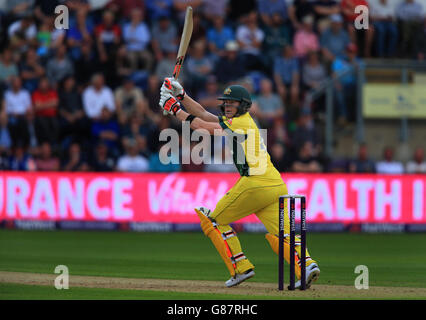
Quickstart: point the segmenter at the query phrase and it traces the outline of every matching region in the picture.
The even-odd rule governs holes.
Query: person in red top
[[[38,89],[34,91],[32,95],[35,117],[35,126],[36,136],[39,144],[47,141],[51,143],[56,144],[58,138],[59,128],[57,117],[58,103],[59,99],[56,90],[52,89],[47,78],[44,77],[40,79]]]
[[[369,24],[367,29],[357,29],[355,26],[355,19],[362,14],[365,10],[361,9],[361,13],[355,13],[355,8],[358,6],[364,6],[368,8],[369,6],[366,0],[342,0],[340,4],[342,13],[347,26],[347,30],[351,39],[351,42],[357,44],[363,53],[365,58],[371,57],[371,49],[374,33],[374,29],[372,24]],[[365,21],[361,21],[359,22],[365,23]]]

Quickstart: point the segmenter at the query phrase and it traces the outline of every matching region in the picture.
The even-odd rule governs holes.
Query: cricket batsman
[[[232,147],[233,160],[239,173],[240,177],[236,183],[218,202],[214,211],[204,207],[194,208],[201,222],[201,227],[206,236],[210,239],[222,258],[232,277],[224,283],[228,287],[235,286],[255,275],[254,266],[244,254],[239,239],[230,224],[249,215],[254,213],[264,225],[268,231],[266,238],[274,252],[278,254],[279,243],[278,234],[279,197],[288,194],[287,188],[279,173],[270,161],[270,157],[262,140],[258,129],[254,121],[248,112],[252,103],[250,95],[246,89],[239,85],[232,85],[226,88],[222,96],[217,99],[223,101],[220,106],[223,115],[217,116],[207,111],[198,103],[186,94],[181,84],[173,78],[165,78],[161,88],[161,98],[159,103],[162,108],[182,121],[187,121],[193,130],[202,129],[206,130],[211,134],[227,135]],[[300,237],[296,237],[295,252],[290,253],[289,236],[289,221],[287,203],[285,203],[284,213],[285,225],[284,254],[286,262],[290,264],[290,254],[295,254],[295,267],[297,279],[296,288],[301,288],[301,278],[300,258],[301,254]],[[318,265],[306,250],[306,288],[310,287],[312,283],[318,279],[320,272]],[[182,103],[188,112],[181,109]]]

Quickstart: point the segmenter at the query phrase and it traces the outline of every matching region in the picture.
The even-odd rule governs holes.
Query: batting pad
[[[301,250],[300,245],[300,239],[299,237],[295,237],[295,270],[296,276],[299,280],[301,278],[301,274],[300,261],[299,257],[301,253],[300,250]],[[266,233],[265,237],[269,243],[273,251],[278,255],[279,253],[279,239],[277,236],[270,233]],[[284,259],[288,262],[286,263],[290,264],[290,246],[288,237],[284,237]],[[309,254],[308,256],[308,252],[306,249],[306,255],[308,261]]]
[[[242,251],[240,243],[234,231],[229,225],[221,226],[213,222],[199,210],[195,209],[196,212],[200,220],[202,230],[207,237],[209,237],[225,264],[232,277],[237,273],[243,273],[250,269],[254,269],[254,267],[245,256]]]

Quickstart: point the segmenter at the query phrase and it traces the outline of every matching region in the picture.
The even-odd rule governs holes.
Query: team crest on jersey
[[[231,118],[227,120],[228,124],[231,125],[232,125],[232,118]]]
[[[228,89],[225,89],[224,93],[225,95],[229,95],[231,93],[231,89],[230,88],[226,88]]]

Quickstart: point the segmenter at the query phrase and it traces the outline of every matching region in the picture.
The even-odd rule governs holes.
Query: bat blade
[[[189,44],[192,35],[193,27],[193,14],[192,16],[193,11],[191,6],[186,7],[186,12],[184,24],[177,56],[172,76],[176,79],[178,79],[184,60]],[[166,110],[162,114],[167,115],[168,114]]]
[[[182,34],[179,48],[174,69],[173,74],[174,79],[178,79],[180,72],[189,44],[192,35],[193,27],[193,20],[192,13],[193,11],[191,6],[188,6],[186,10],[185,20]]]

